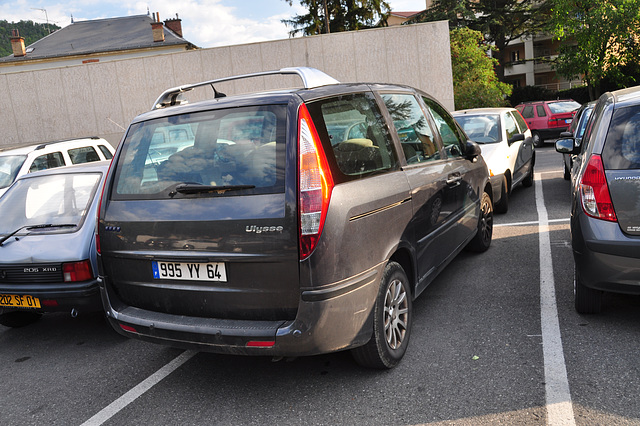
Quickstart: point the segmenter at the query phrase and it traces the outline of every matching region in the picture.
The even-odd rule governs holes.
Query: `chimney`
[[[24,42],[24,38],[20,37],[18,29],[12,29],[12,35],[10,39],[14,57],[22,57],[26,55],[25,45]]]
[[[168,19],[164,21],[164,25],[169,29],[175,33],[180,37],[183,37],[182,29],[181,24],[181,19],[178,18],[178,14],[176,14],[176,18],[174,19]]]
[[[157,12],[152,15],[154,18],[154,22],[151,23],[154,42],[164,42],[164,28],[163,23],[159,21],[159,12]]]

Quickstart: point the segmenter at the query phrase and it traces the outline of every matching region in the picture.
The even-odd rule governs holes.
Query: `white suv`
[[[19,176],[36,171],[96,161],[109,160],[113,157],[114,149],[106,140],[96,137],[91,137],[38,144],[17,148],[6,149],[0,146],[0,197]]]

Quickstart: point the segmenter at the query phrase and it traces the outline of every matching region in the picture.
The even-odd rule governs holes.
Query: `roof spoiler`
[[[183,102],[177,97],[181,94],[202,86],[211,85],[213,89],[216,98],[226,96],[214,89],[213,84],[230,81],[248,78],[272,75],[298,75],[301,79],[305,89],[340,83],[337,80],[321,71],[314,68],[306,67],[290,67],[277,70],[267,71],[228,77],[191,84],[184,85],[168,89],[162,93],[154,103],[152,109],[160,109],[170,106],[179,105]]]

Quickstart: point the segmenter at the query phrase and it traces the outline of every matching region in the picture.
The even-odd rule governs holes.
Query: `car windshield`
[[[125,198],[132,199],[172,197],[178,194],[224,195],[228,190],[241,190],[245,193],[272,193],[284,187],[284,157],[286,118],[286,106],[246,107],[167,117],[132,125],[126,137],[116,174],[116,193],[112,195],[117,199]],[[177,187],[183,188],[185,183],[190,187],[188,191],[175,191]],[[200,185],[200,191],[194,191],[194,185]]]
[[[26,155],[8,155],[4,156],[0,156],[0,189],[5,188],[11,185],[14,181],[20,169],[24,163],[26,159]]]
[[[501,129],[499,115],[497,114],[486,114],[481,115],[466,115],[454,116],[455,120],[459,123],[469,138],[478,143],[495,143],[501,141]]]
[[[53,229],[57,231],[70,232],[81,226],[97,190],[101,177],[101,173],[94,173],[61,174],[37,176],[20,179],[5,194],[0,200],[0,217],[4,218],[0,222],[0,236],[9,234],[22,227],[49,225],[54,225],[46,229]],[[69,227],[58,228],[54,226],[74,224],[77,228]],[[33,232],[25,229],[26,233]]]
[[[580,106],[579,102],[571,101],[561,101],[557,102],[553,102],[548,104],[550,111],[554,114],[571,112],[577,110]]]

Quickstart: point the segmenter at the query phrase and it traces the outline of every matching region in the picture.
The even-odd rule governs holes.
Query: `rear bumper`
[[[578,218],[572,220],[572,243],[576,268],[582,284],[590,288],[611,292],[631,294],[640,294],[640,237],[630,237],[622,233],[618,224],[590,218],[581,213]]]
[[[41,312],[58,312],[65,311],[75,308],[82,311],[101,311],[100,295],[99,291],[98,278],[92,280],[78,283],[66,283],[18,285],[3,284],[0,288],[0,294],[25,295],[36,297],[40,300],[42,308],[35,310]],[[0,312],[7,312],[24,308],[0,307]]]
[[[546,128],[534,129],[531,130],[537,132],[540,136],[541,140],[554,139],[558,139],[561,133],[566,131],[568,129],[568,126],[563,127]]]
[[[372,332],[372,313],[378,289],[379,278],[384,264],[365,272],[318,290],[302,291],[295,320],[270,321],[257,321],[192,317],[168,314],[141,309],[124,304],[113,291],[108,277],[101,277],[100,289],[104,308],[110,323],[117,332],[131,338],[183,348],[226,354],[280,356],[305,356],[337,351],[363,345],[370,339]]]

